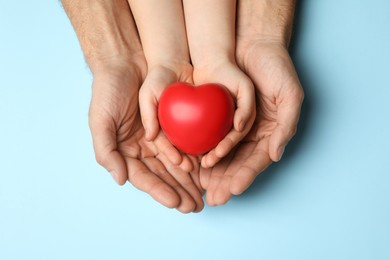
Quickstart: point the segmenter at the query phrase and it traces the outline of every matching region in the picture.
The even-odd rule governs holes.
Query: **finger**
[[[258,143],[256,147],[252,154],[247,158],[244,164],[242,164],[232,178],[230,185],[230,192],[234,195],[238,195],[245,191],[251,184],[259,174],[269,166],[272,162],[270,158],[268,153],[264,150],[264,143]],[[267,143],[265,145],[269,144]]]
[[[241,166],[245,164],[248,158],[251,156],[257,145],[257,143],[249,142],[240,145],[234,152],[229,154],[229,157],[232,157],[225,171],[224,176],[219,185],[215,190],[214,199],[217,204],[220,205],[226,204],[229,200],[231,198],[232,194],[230,190],[230,186],[233,178],[237,173]]]
[[[196,203],[192,197],[172,175],[165,166],[159,159],[152,157],[144,158],[143,161],[148,168],[161,179],[176,191],[180,198],[180,203],[176,207],[177,210],[183,213],[188,213],[194,211],[196,207]]]
[[[205,199],[209,204],[209,200],[212,205],[216,206],[225,204],[231,196],[230,189],[230,184],[231,176],[226,176],[226,172],[230,164],[234,157],[234,153],[230,153],[228,157],[223,158],[213,169],[211,178],[212,180],[207,191],[210,196],[210,200]],[[214,181],[215,178],[218,181]]]
[[[219,181],[221,181],[223,177],[223,175],[219,174],[216,173],[214,169],[212,172],[212,178],[210,178],[210,180],[208,188],[206,191],[205,199],[207,204],[210,206],[217,206],[217,205],[214,200],[214,192]]]
[[[202,189],[207,190],[209,186],[211,174],[212,172],[212,168],[208,168],[200,167],[199,175],[200,182]]]
[[[159,124],[158,120],[157,111],[158,102],[156,97],[151,90],[153,88],[149,84],[148,79],[146,79],[139,92],[139,104],[142,123],[145,129],[145,139],[150,141],[155,139],[159,131]]]
[[[208,189],[207,187],[205,199],[208,205],[211,206],[217,206],[217,204],[214,199],[214,197],[216,189],[223,178],[223,174],[224,170],[217,166],[216,167],[212,169],[211,176],[209,182]]]
[[[170,142],[162,131],[160,131],[154,142],[159,152],[160,153],[164,154],[168,159],[170,161],[174,164],[176,165],[180,165],[182,163],[183,159],[182,155],[181,154]]]
[[[215,165],[211,162],[217,161],[216,162],[220,159],[216,157],[215,153],[215,149],[213,149],[206,154],[201,157],[201,167],[204,168],[210,168],[214,166]]]
[[[231,183],[233,178],[237,173],[240,167],[245,163],[247,159],[253,152],[257,144],[251,143],[246,143],[240,145],[234,152],[229,154],[230,159],[224,173],[224,177],[223,177],[215,191],[214,197],[214,201],[219,205],[223,205],[228,202],[232,195],[230,188]]]
[[[223,205],[227,203],[230,199],[232,195],[232,194],[230,191],[230,185],[232,178],[232,176],[228,175],[224,175],[220,181],[220,182],[217,188],[215,189],[213,197],[214,203],[217,205]]]
[[[193,212],[199,212],[204,208],[202,207],[199,209],[197,205],[198,205],[193,199],[189,193],[184,190],[186,189],[178,189],[181,197],[182,198],[182,202],[180,204],[176,209],[180,212],[184,214],[187,214]]]
[[[184,172],[180,167],[171,163],[164,154],[159,154],[157,158],[162,162],[167,170],[172,176],[180,185],[182,187],[186,190],[196,204],[192,209],[192,211],[197,212],[201,211],[204,207],[204,203],[202,199],[202,194],[200,193],[191,176],[189,172]]]
[[[182,154],[181,157],[182,155],[182,161],[179,166],[182,170],[186,172],[190,172],[193,171],[195,166],[194,167],[193,161],[188,157],[190,156],[186,155]]]
[[[213,167],[218,161],[229,153],[248,133],[252,127],[254,121],[256,116],[256,111],[254,105],[254,100],[251,108],[247,107],[252,111],[249,114],[249,119],[247,119],[246,123],[241,131],[237,131],[236,129],[232,129],[218,145],[202,158],[202,167]],[[237,109],[236,112],[237,114]]]
[[[191,178],[192,176],[193,181],[197,187],[199,191],[201,194],[202,195],[204,194],[204,190],[202,187],[200,179],[200,167],[198,158],[194,156],[190,156],[188,157],[191,161],[192,166],[193,164],[193,168],[190,172]]]
[[[203,167],[207,168],[208,167],[212,167],[217,163],[233,149],[246,135],[250,130],[250,128],[242,132],[239,132],[234,129],[232,129],[218,145],[208,153],[204,155],[201,162]]]
[[[217,166],[225,163],[226,167],[222,168],[222,167],[219,168],[215,167],[212,173],[212,179],[216,171],[223,171],[223,176],[220,180],[217,186],[214,188],[212,197],[214,205],[222,205],[228,202],[232,195],[231,188],[231,184],[233,179],[236,174],[240,174],[239,170],[242,166],[242,165],[246,164],[250,167],[254,168],[256,166],[251,164],[257,161],[252,162],[251,160],[247,161],[253,153],[259,154],[256,151],[257,143],[250,142],[241,144],[235,151],[231,153],[220,162],[219,162]],[[208,191],[212,189],[213,188],[209,188]]]
[[[246,129],[250,129],[253,123],[255,116],[255,97],[254,86],[252,82],[248,79],[249,80],[243,80],[238,87],[238,90],[236,99],[237,107],[234,116],[234,129],[239,132],[243,131]]]
[[[218,204],[215,200],[215,192],[223,178],[225,172],[229,162],[231,160],[231,156],[228,157],[224,158],[218,163],[218,164],[213,167],[211,171],[208,185],[206,193],[206,201],[208,205],[213,206],[217,206]]]
[[[292,137],[295,135],[300,114],[301,107],[303,99],[303,93],[298,85],[297,87],[297,91],[283,98],[283,99],[278,106],[277,115],[277,125],[270,138],[269,147],[269,151],[271,159],[276,162],[280,160],[283,154],[285,147]]]
[[[90,121],[90,128],[92,136],[94,149],[95,153],[96,161],[108,171],[109,171],[114,179],[119,185],[123,185],[127,179],[127,170],[125,162],[121,154],[117,151],[116,130],[114,124],[111,124],[109,120],[105,121],[98,121],[92,118]]]
[[[173,188],[155,174],[150,171],[146,165],[139,160],[131,158],[127,158],[126,161],[127,161],[129,176],[129,182],[133,184],[136,188],[149,194],[150,196],[163,205],[169,208],[176,208],[181,204],[181,200],[178,194]],[[162,174],[162,171],[157,171],[161,174]]]

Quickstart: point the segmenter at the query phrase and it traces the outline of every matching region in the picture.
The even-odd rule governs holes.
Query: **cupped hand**
[[[234,62],[228,61],[222,61],[206,67],[194,68],[194,72],[193,76],[195,84],[214,83],[218,83],[224,85],[230,92],[234,98],[236,106],[233,122],[233,126],[230,132],[219,142],[217,146],[201,157],[201,165],[205,168],[211,168],[223,158],[247,135],[251,128],[255,118],[255,100],[254,87],[251,81],[238,67]]]
[[[226,203],[232,195],[238,195],[247,189],[257,176],[273,162],[280,161],[286,145],[295,134],[299,117],[304,94],[293,64],[285,46],[277,42],[266,40],[261,40],[254,42],[241,41],[237,38],[237,60],[241,69],[251,78],[255,85],[256,93],[256,106],[257,110],[255,122],[248,136],[225,158],[214,167],[209,169],[201,168],[201,186],[207,190],[206,200],[209,205],[221,205]]]
[[[165,135],[160,127],[158,119],[158,103],[161,95],[166,88],[171,84],[177,82],[184,82],[192,84],[192,67],[188,62],[184,61],[175,63],[171,62],[167,64],[160,64],[152,66],[149,66],[147,75],[141,87],[139,95],[139,102],[142,122],[146,131],[145,136],[146,140],[153,141],[161,153],[164,153],[173,164],[177,165],[185,171],[191,171],[200,164],[197,161],[194,166],[195,157],[187,155],[177,150],[170,142]]]
[[[203,203],[199,179],[199,169],[195,167],[191,172],[186,172],[170,162],[165,154],[160,152],[153,142],[145,140],[145,132],[141,122],[138,103],[139,88],[145,75],[146,66],[143,60],[135,64],[127,65],[123,67],[115,67],[108,69],[104,69],[94,74],[92,98],[89,115],[89,122],[97,161],[112,174],[113,178],[120,184],[124,184],[128,180],[137,188],[147,193],[166,207],[175,208],[184,213],[200,211],[203,207]]]

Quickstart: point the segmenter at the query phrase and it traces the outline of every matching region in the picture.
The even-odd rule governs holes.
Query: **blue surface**
[[[287,149],[284,159],[267,170],[244,195],[234,198],[226,206],[214,208],[206,207],[202,213],[186,215],[164,208],[128,184],[123,187],[116,186],[109,175],[95,163],[87,121],[91,76],[84,62],[77,40],[68,20],[57,1],[14,1],[0,0],[0,259],[266,259],[390,259],[390,165],[389,160],[390,134],[390,1],[338,1],[334,0],[302,1],[299,6],[292,52],[306,95],[299,132]]]

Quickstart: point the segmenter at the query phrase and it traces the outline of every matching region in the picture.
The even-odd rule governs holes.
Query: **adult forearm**
[[[295,7],[295,0],[238,0],[238,11],[237,32],[242,35],[238,36],[253,38],[256,37],[260,39],[268,39],[278,41],[288,46],[291,38]]]
[[[126,0],[62,0],[63,6],[75,30],[85,57],[93,73],[103,67],[113,64],[118,67],[132,61],[135,54],[140,53],[142,49],[134,22],[128,4]]]

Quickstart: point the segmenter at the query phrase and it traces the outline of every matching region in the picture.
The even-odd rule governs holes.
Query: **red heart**
[[[185,153],[193,155],[197,155],[205,153],[215,147],[226,135],[232,127],[235,107],[233,99],[230,93],[224,86],[217,84],[206,84],[199,86],[193,86],[189,84],[179,82],[172,84],[164,90],[160,98],[158,108],[158,114],[160,125],[170,142]]]

